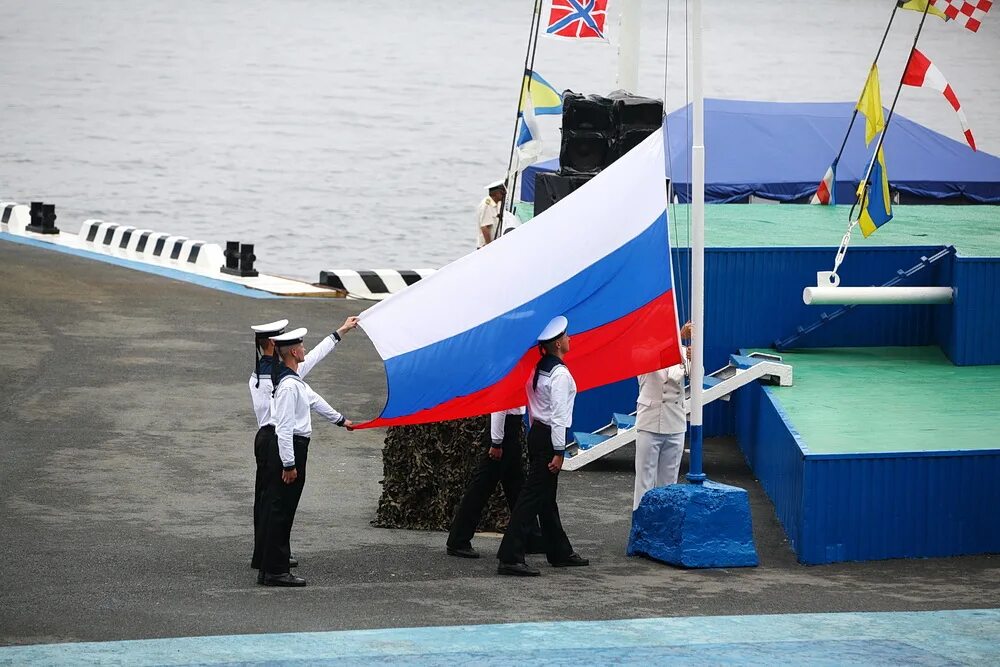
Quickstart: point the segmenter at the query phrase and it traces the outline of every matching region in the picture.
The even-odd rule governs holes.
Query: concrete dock
[[[309,587],[297,590],[259,587],[250,568],[254,422],[245,385],[254,360],[248,324],[285,317],[310,330],[307,347],[365,306],[364,301],[254,299],[0,239],[0,364],[4,395],[0,401],[0,645],[500,623],[834,612],[925,611],[1000,608],[1000,556],[851,563],[812,567],[797,564],[768,501],[731,440],[712,440],[706,444],[706,470],[712,479],[749,489],[760,568],[725,570],[681,570],[624,555],[629,528],[633,477],[631,447],[560,480],[560,506],[566,529],[578,551],[591,559],[591,567],[556,570],[543,565],[543,576],[523,581],[495,575],[495,538],[476,537],[483,560],[462,560],[444,555],[444,533],[377,529],[370,526],[380,492],[382,431],[346,432],[315,420],[308,481],[291,540]],[[362,331],[356,331],[308,379],[313,388],[353,420],[378,414],[386,391],[381,362]]]

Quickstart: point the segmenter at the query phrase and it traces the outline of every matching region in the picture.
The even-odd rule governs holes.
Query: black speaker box
[[[571,131],[611,131],[614,125],[613,112],[613,103],[610,99],[595,95],[584,95],[566,91],[563,98],[562,132]]]
[[[620,132],[630,129],[641,129],[650,128],[654,130],[662,126],[663,114],[663,102],[659,100],[633,95],[623,91],[615,91],[608,96],[612,103],[613,121],[616,129]]]
[[[564,131],[562,135],[562,141],[559,159],[560,165],[560,172],[569,174],[580,173],[593,174],[607,166],[612,160],[612,138],[606,132],[582,131]]]
[[[643,129],[626,129],[620,132],[616,138],[612,146],[610,163],[623,156],[630,150],[639,144],[658,128],[645,128]]]
[[[536,216],[564,198],[590,180],[594,176],[590,174],[565,174],[549,172],[536,173],[535,188],[534,212]]]

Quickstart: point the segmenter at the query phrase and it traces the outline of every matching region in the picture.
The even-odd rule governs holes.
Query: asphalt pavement
[[[747,569],[683,570],[624,555],[630,519],[633,474],[630,447],[560,480],[560,510],[573,545],[593,562],[589,568],[553,569],[534,556],[543,576],[526,580],[497,577],[493,555],[498,539],[480,536],[473,542],[486,557],[476,561],[446,556],[444,533],[379,529],[371,526],[381,488],[383,430],[347,432],[316,420],[307,483],[291,539],[309,586],[301,590],[258,587],[250,567],[254,423],[246,383],[254,359],[249,324],[285,317],[310,330],[307,346],[369,304],[335,299],[254,299],[120,267],[0,240],[0,602],[0,644],[11,644],[559,620],[639,619],[651,617],[847,611],[912,611],[1000,607],[1000,557],[986,556],[805,566],[797,564],[772,507],[730,438],[706,443],[706,469],[712,479],[749,489],[760,567]],[[375,417],[385,397],[385,373],[372,345],[359,329],[308,377],[311,386],[351,419]]]

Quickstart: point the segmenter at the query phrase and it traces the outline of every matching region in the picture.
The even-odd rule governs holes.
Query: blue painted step
[[[608,436],[604,436],[590,433],[578,432],[574,432],[574,437],[581,450],[587,450],[608,439]]]
[[[619,430],[635,428],[636,418],[635,416],[618,413],[613,413],[613,422]]]
[[[723,380],[710,376],[705,376],[703,379],[703,387],[706,389],[710,388],[720,383]]]
[[[742,355],[732,354],[730,356],[730,363],[741,369],[747,369],[761,362],[762,359]]]

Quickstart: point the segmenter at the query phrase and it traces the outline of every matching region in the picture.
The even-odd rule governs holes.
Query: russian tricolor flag
[[[666,206],[663,135],[661,129],[578,190],[527,223],[362,313],[359,321],[383,358],[388,382],[388,400],[380,416],[359,428],[432,422],[473,416],[526,404],[525,382],[538,358],[536,337],[553,316],[566,315],[573,344],[565,360],[581,391],[680,363],[677,316],[672,285]]]

